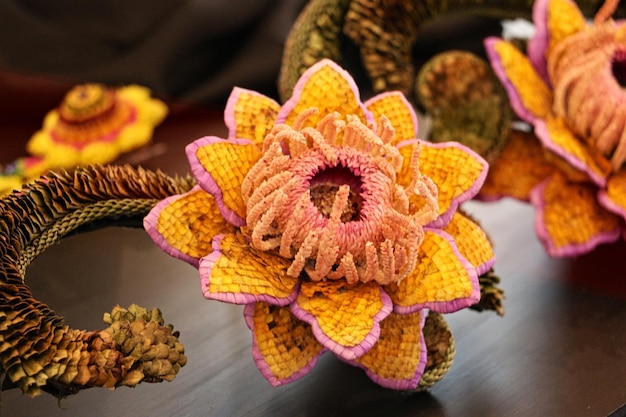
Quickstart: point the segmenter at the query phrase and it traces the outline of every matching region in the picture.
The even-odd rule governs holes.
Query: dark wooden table
[[[506,316],[464,310],[447,316],[456,338],[457,357],[448,375],[428,392],[409,396],[378,387],[360,370],[341,363],[328,353],[310,374],[286,387],[272,388],[261,375],[251,359],[251,336],[243,321],[242,308],[203,299],[195,269],[162,253],[141,229],[110,228],[67,238],[44,253],[28,268],[27,281],[36,295],[58,311],[73,328],[103,328],[102,315],[116,304],[126,306],[134,302],[147,307],[160,307],[166,320],[179,329],[189,361],[172,383],[142,384],[135,388],[85,390],[58,403],[56,399],[46,394],[33,399],[14,389],[0,393],[0,416],[372,416],[444,416],[448,417],[497,416],[624,416],[625,410],[618,411],[626,402],[626,245],[603,246],[589,255],[573,260],[553,260],[544,253],[533,232],[533,211],[527,205],[509,200],[490,204],[471,202],[465,208],[482,222],[493,238],[497,257],[496,269],[506,293]],[[46,111],[57,104],[68,87],[66,83],[0,71],[0,162],[7,162],[24,154],[24,144],[40,124]],[[225,133],[221,114],[214,109],[177,105],[156,132],[153,145],[122,159],[171,174],[188,172],[183,146],[202,135]]]

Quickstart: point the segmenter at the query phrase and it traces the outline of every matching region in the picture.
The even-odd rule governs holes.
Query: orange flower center
[[[337,113],[324,117],[316,127],[303,127],[314,109],[303,113],[292,126],[277,124],[265,139],[263,156],[249,172],[242,185],[242,194],[247,207],[246,221],[252,246],[261,250],[276,251],[279,255],[293,261],[287,274],[315,281],[344,279],[350,283],[375,281],[381,284],[396,282],[407,276],[415,267],[419,247],[423,239],[423,225],[437,218],[437,189],[430,179],[421,175],[417,166],[419,147],[415,147],[412,162],[413,181],[406,188],[397,184],[396,175],[402,165],[402,155],[391,143],[394,133],[387,119],[382,119],[376,132],[366,126],[357,117],[350,117],[344,122]],[[417,213],[410,213],[409,197],[416,193],[422,195],[428,204]]]
[[[84,84],[75,87],[67,93],[58,109],[59,119],[57,124],[51,132],[52,137],[55,142],[80,148],[95,142],[107,142],[113,140],[124,126],[133,121],[135,117],[135,110],[129,103],[119,100],[115,91],[100,84]]]

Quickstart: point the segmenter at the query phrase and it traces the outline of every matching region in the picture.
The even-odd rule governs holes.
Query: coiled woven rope
[[[91,166],[64,173],[51,173],[0,200],[0,368],[6,375],[5,386],[17,386],[30,395],[37,395],[43,390],[62,397],[88,387],[115,387],[123,385],[133,386],[142,381],[156,382],[173,379],[186,360],[184,349],[171,325],[165,325],[158,309],[149,310],[133,305],[127,309],[116,307],[104,316],[108,329],[93,331],[71,329],[46,305],[34,297],[25,282],[26,271],[29,264],[48,247],[82,227],[93,227],[98,221],[140,225],[143,217],[160,199],[189,190],[193,183],[190,179],[172,178],[160,172],[153,172],[128,166]],[[147,339],[152,340],[148,347],[141,344]]]

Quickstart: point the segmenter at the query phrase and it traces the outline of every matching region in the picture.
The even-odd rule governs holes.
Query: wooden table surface
[[[133,302],[148,307],[160,307],[167,322],[173,323],[186,347],[188,363],[172,383],[142,384],[135,388],[85,390],[60,402],[46,394],[33,399],[14,389],[0,393],[0,416],[335,416],[444,416],[448,417],[497,416],[625,416],[626,391],[626,245],[603,246],[591,254],[572,260],[549,259],[535,237],[532,209],[523,203],[506,200],[490,204],[471,202],[464,207],[482,223],[493,239],[497,258],[496,269],[506,293],[504,318],[489,312],[461,311],[447,316],[456,340],[457,356],[449,375],[427,392],[409,396],[382,388],[370,381],[362,371],[325,354],[311,373],[286,387],[271,388],[254,365],[251,354],[251,336],[243,320],[241,307],[203,299],[195,268],[162,253],[141,229],[110,228],[67,238],[38,257],[28,269],[27,280],[35,295],[50,305],[74,328],[103,329],[102,315],[117,304],[126,306]],[[46,111],[57,105],[68,86],[62,82],[0,71],[0,164],[24,154],[24,143],[40,125]],[[225,131],[220,112],[204,108],[175,105],[165,122],[156,129],[153,145],[125,157],[120,162],[139,163],[149,169],[159,168],[170,174],[189,172],[183,149],[186,144],[203,135],[223,135]]]

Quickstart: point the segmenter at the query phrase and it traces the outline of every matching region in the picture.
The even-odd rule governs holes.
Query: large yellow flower
[[[427,309],[444,314],[475,304],[481,298],[477,277],[492,268],[495,256],[484,232],[472,220],[457,211],[459,204],[474,196],[485,178],[488,166],[479,156],[457,143],[431,144],[416,139],[417,125],[413,109],[400,93],[385,93],[362,103],[354,80],[334,63],[325,59],[312,67],[298,81],[292,97],[283,106],[255,92],[235,87],[224,110],[229,138],[204,137],[187,146],[187,154],[198,185],[187,194],[170,197],[157,205],[143,222],[155,242],[167,252],[198,267],[205,297],[246,306],[244,315],[253,335],[253,356],[263,375],[274,385],[285,384],[309,372],[322,352],[331,351],[343,360],[365,369],[369,377],[384,386],[402,390],[416,388],[426,364],[426,348],[421,330]]]
[[[74,86],[65,96],[58,107],[52,110],[45,116],[42,128],[33,135],[27,144],[28,157],[21,158],[0,171],[0,196],[53,169],[65,169],[92,164],[102,164],[112,162],[123,153],[133,150],[146,144],[151,140],[154,128],[164,119],[167,113],[167,106],[159,100],[151,98],[149,89],[135,84],[118,88],[108,87],[102,84],[91,83]]]
[[[537,31],[528,44],[528,56],[524,54],[511,43],[498,38],[488,38],[485,43],[492,66],[507,90],[512,106],[520,118],[532,126],[534,133],[514,132],[510,142],[493,166],[481,195],[486,198],[495,198],[506,195],[529,201],[537,208],[536,230],[548,253],[554,256],[575,256],[591,250],[599,244],[616,241],[625,232],[626,204],[626,95],[626,29],[623,23],[607,19],[617,2],[609,1],[596,16],[594,24],[588,24],[575,3],[569,0],[536,0],[532,16]]]

